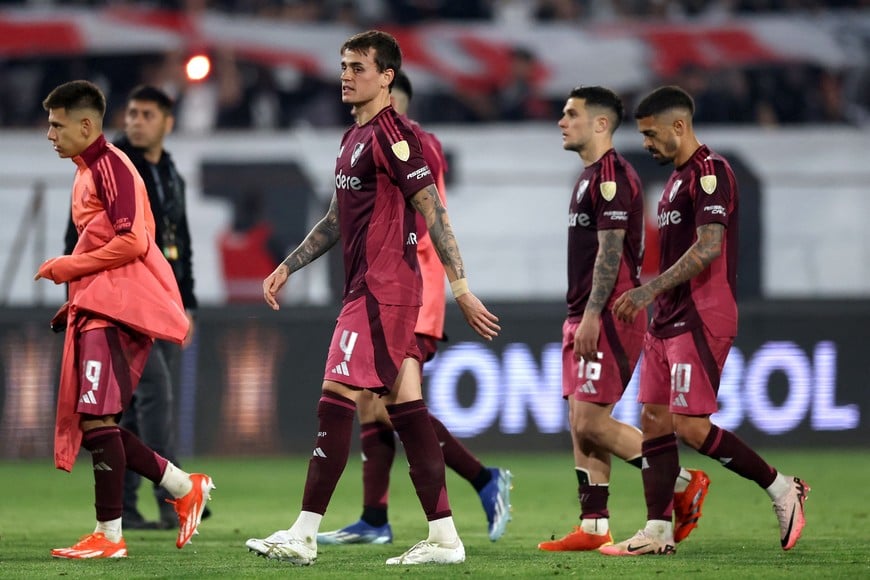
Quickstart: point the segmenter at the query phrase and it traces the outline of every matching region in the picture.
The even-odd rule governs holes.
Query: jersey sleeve
[[[434,179],[432,171],[426,162],[420,141],[410,125],[394,112],[389,114],[380,115],[377,119],[378,124],[375,133],[384,156],[387,171],[396,182],[405,199],[409,199],[426,187],[434,184]]]
[[[97,169],[94,174],[95,185],[116,234],[121,234],[132,230],[136,215],[136,190],[134,177],[131,171],[117,155],[107,154],[100,159],[96,165]]]
[[[695,222],[697,226],[716,223],[728,226],[730,217],[734,207],[736,182],[730,169],[723,161],[715,159],[708,159],[703,162],[698,172],[690,185],[695,205]]]
[[[632,203],[636,196],[640,194],[638,185],[631,180],[621,163],[613,156],[603,157],[595,198],[597,202],[595,205],[597,229],[628,229]]]
[[[440,142],[432,135],[421,130],[418,135],[422,149],[424,159],[432,174],[436,179],[446,171],[446,164]],[[442,196],[442,203],[444,203],[443,194]]]

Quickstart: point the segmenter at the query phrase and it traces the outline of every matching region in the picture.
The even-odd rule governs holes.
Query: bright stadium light
[[[211,65],[209,57],[205,55],[199,54],[200,55],[195,55],[188,59],[185,67],[187,78],[191,81],[195,82],[204,80],[209,74],[211,69]]]

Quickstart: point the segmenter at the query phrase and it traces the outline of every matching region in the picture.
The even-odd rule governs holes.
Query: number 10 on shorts
[[[594,361],[587,362],[585,359],[581,358],[578,371],[578,378],[582,379],[586,379],[594,381],[599,379],[601,375],[602,367],[601,363]],[[600,352],[597,352],[596,355],[599,359],[604,355]]]

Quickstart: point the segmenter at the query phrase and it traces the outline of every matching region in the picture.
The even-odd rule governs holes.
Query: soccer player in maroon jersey
[[[454,524],[446,490],[444,459],[421,394],[420,353],[414,332],[421,303],[421,281],[418,264],[416,214],[422,214],[465,320],[484,339],[491,340],[499,332],[498,320],[468,288],[463,262],[450,222],[418,140],[410,124],[390,106],[390,88],[403,59],[394,37],[381,31],[370,31],[351,36],[341,47],[341,100],[355,109],[356,122],[345,132],[337,155],[334,194],[326,214],[302,242],[263,283],[265,301],[274,309],[279,308],[276,296],[292,274],[326,252],[341,239],[345,270],[344,299],[328,353],[318,410],[319,426],[303,495],[301,513],[289,529],[277,531],[264,539],[248,539],[247,548],[263,556],[300,565],[311,565],[317,557],[317,530],[348,458],[356,401],[364,388],[383,396],[391,422],[404,445],[412,480],[429,524],[429,535],[400,556],[388,559],[386,564],[459,563],[465,560],[465,551]]]
[[[393,539],[392,529],[388,519],[388,506],[390,471],[396,452],[394,430],[382,399],[368,389],[361,393],[357,403],[363,464],[363,511],[359,520],[343,528],[318,534],[318,544],[378,544],[391,543]],[[509,470],[496,467],[486,467],[458,440],[451,434],[440,420],[429,414],[444,456],[446,465],[471,484],[478,493],[487,518],[488,536],[496,542],[504,533],[510,518],[510,495],[512,474]],[[422,305],[414,332],[421,352],[421,367],[436,354],[439,341],[444,340],[445,300],[444,269],[428,234],[423,216],[417,214],[417,254],[423,281]],[[442,204],[446,207],[445,175],[447,164],[440,141],[414,121],[408,120],[420,142],[424,158],[435,179]],[[391,91],[391,104],[400,115],[406,115],[413,93],[410,78],[401,70],[396,73]]]
[[[48,113],[48,137],[59,157],[71,159],[77,167],[73,185],[71,216],[79,238],[71,254],[49,259],[41,265],[34,279],[47,278],[58,284],[69,283],[69,299],[52,322],[53,327],[65,324],[66,332],[58,398],[55,437],[55,465],[70,472],[81,446],[92,454],[97,526],[73,546],[51,550],[52,557],[67,559],[122,558],[128,555],[122,532],[122,501],[124,474],[128,468],[158,484],[172,496],[180,526],[175,545],[181,549],[197,531],[213,482],[205,474],[188,474],[144,444],[137,436],[117,424],[121,414],[129,406],[155,338],[181,343],[190,328],[171,267],[154,241],[156,227],[144,182],[128,156],[105,140],[102,128],[106,105],[105,96],[93,82],[78,80],[59,85],[42,102]]]
[[[612,136],[621,123],[624,108],[620,98],[612,91],[601,86],[575,87],[568,96],[559,125],[565,150],[577,152],[585,166],[571,193],[568,218],[568,314],[563,327],[563,396],[568,400],[575,464],[581,508],[581,524],[563,538],[539,543],[539,548],[546,551],[589,551],[613,542],[609,527],[608,497],[612,454],[641,468],[641,433],[634,427],[616,420],[611,413],[627,387],[641,352],[646,320],[643,316],[626,323],[615,319],[609,309],[619,294],[640,285],[638,278],[643,257],[644,210],[642,184],[633,167],[613,148]],[[683,539],[695,527],[709,482],[704,472],[682,469],[673,489],[677,524]]]
[[[615,317],[629,323],[653,303],[653,317],[644,342],[639,401],[643,403],[643,478],[648,517],[646,527],[624,542],[599,548],[606,555],[674,554],[675,550],[671,517],[671,490],[679,468],[677,439],[745,478],[755,482],[768,493],[780,525],[781,547],[787,551],[795,545],[805,524],[804,503],[810,488],[801,478],[781,474],[732,433],[713,424],[709,416],[718,410],[716,398],[722,369],[737,332],[736,280],[738,237],[738,187],[728,161],[698,141],[693,129],[694,102],[680,87],[668,86],[656,89],[640,102],[634,115],[645,147],[662,165],[672,163],[675,168],[663,190],[657,211],[660,236],[660,274],[650,281],[621,295],[612,307]]]

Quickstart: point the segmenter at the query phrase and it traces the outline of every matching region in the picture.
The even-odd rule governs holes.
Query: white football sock
[[[184,496],[192,490],[192,483],[190,479],[189,474],[167,461],[167,465],[159,485],[165,489],[175,498],[179,498]]]
[[[790,490],[793,484],[793,479],[778,472],[777,475],[773,483],[765,490],[771,499],[775,501],[781,497]]]
[[[674,489],[675,493],[683,493],[686,489],[691,480],[692,476],[686,469],[681,467],[680,472],[676,480]]]
[[[670,544],[674,544],[673,531],[673,525],[671,521],[661,520],[648,520],[645,528],[646,534],[659,540]]]
[[[301,511],[295,522],[288,530],[293,537],[301,539],[311,545],[316,545],[316,539],[323,516],[324,515],[308,511]]]
[[[608,518],[590,518],[581,520],[581,529],[585,532],[590,534],[601,535],[606,534],[609,530],[609,522]]]
[[[440,544],[453,545],[460,540],[452,516],[448,516],[440,519],[429,521],[429,534],[427,541]]]
[[[118,518],[111,520],[102,522],[98,521],[94,532],[102,532],[109,541],[117,543],[122,539],[122,518]]]

